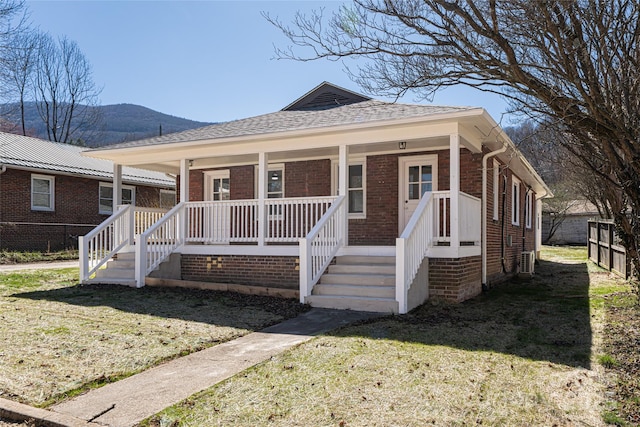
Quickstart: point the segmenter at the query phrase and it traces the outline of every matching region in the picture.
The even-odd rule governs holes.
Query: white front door
[[[414,212],[421,198],[426,192],[437,191],[437,155],[427,155],[421,156],[399,157],[399,233],[401,234]]]
[[[214,206],[214,209],[205,209],[204,232],[211,243],[228,243],[230,236],[231,210],[228,204]],[[205,201],[223,201],[230,200],[230,185],[229,170],[222,170],[218,171],[205,172]]]

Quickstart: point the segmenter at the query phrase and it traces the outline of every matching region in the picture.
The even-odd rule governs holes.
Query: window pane
[[[432,167],[430,166],[422,166],[422,175],[421,177],[422,181],[427,181],[431,182],[432,180]]]
[[[420,192],[419,194],[420,188],[420,184],[409,184],[409,189],[408,187],[409,192],[408,197],[411,200],[416,200],[420,198]]]
[[[33,192],[36,193],[44,193],[49,194],[50,192],[50,182],[49,180],[37,179],[33,179]]]
[[[176,205],[176,193],[172,192],[160,192],[160,207],[164,209],[169,209]]]
[[[420,180],[420,168],[417,166],[413,166],[409,167],[409,182],[412,183],[419,182]]]
[[[429,182],[422,184],[422,193],[420,194],[424,195],[427,191],[428,192],[432,191],[432,184]]]
[[[48,194],[33,194],[33,206],[40,207],[44,207],[49,208],[50,206],[50,199]]]
[[[349,213],[363,213],[363,190],[350,190],[349,193]]]
[[[99,208],[100,212],[111,212],[112,210],[112,201],[110,200],[104,199],[100,199]]]
[[[122,192],[122,204],[132,204],[133,196],[133,191],[130,189],[124,189],[123,187]]]
[[[362,165],[350,165],[349,168],[349,188],[362,188],[363,179],[362,174]]]
[[[277,170],[273,171],[268,171],[268,192],[273,193],[282,192],[282,170]],[[277,196],[280,197],[282,196]]]
[[[100,191],[100,198],[111,199],[112,199],[113,191],[112,187],[106,186],[100,186],[99,193]]]
[[[230,200],[230,183],[228,178],[225,178],[221,180],[220,190],[221,192],[221,199],[224,200]]]

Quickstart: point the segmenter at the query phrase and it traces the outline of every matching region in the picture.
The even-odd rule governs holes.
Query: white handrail
[[[306,236],[299,241],[300,259],[300,302],[305,303],[306,297],[310,296],[313,288],[338,251],[344,244],[346,240],[343,223],[347,220],[345,196],[343,195],[338,197]]]
[[[164,216],[145,231],[136,237],[135,248],[136,255],[135,272],[136,287],[142,287],[145,283],[145,277],[170,255],[174,252],[175,249],[184,243],[185,239],[187,225],[185,215],[185,201],[174,207]]]
[[[439,211],[440,207],[433,204],[434,198],[432,193],[425,193],[420,201],[408,223],[400,237],[396,239],[396,300],[399,305],[399,314],[406,314],[408,307],[408,291],[432,243],[434,230],[433,222],[435,211]]]
[[[93,274],[103,265],[108,261],[121,249],[125,246],[130,243],[131,221],[130,209],[132,209],[132,205],[123,205],[118,207],[118,210],[89,233],[79,238],[80,273],[80,281],[85,284]]]

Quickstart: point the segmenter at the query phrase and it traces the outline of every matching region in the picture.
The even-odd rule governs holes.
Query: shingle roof
[[[374,100],[369,100],[357,103],[319,110],[286,110],[238,120],[216,124],[157,137],[111,145],[99,148],[103,150],[127,148],[234,137],[250,136],[300,130],[328,128],[332,127],[398,119],[402,119],[466,111],[477,107],[455,107],[393,103]]]
[[[29,137],[0,132],[0,165],[12,166],[54,172],[59,172],[90,177],[113,179],[113,165],[111,161],[81,156],[81,152],[87,150],[86,148]],[[176,183],[163,173],[128,167],[123,167],[123,182],[156,186],[173,187]]]

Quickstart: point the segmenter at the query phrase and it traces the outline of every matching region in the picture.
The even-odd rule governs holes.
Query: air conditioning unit
[[[520,267],[519,273],[522,275],[533,275],[534,271],[535,259],[535,251],[530,251],[528,252],[521,252]]]

